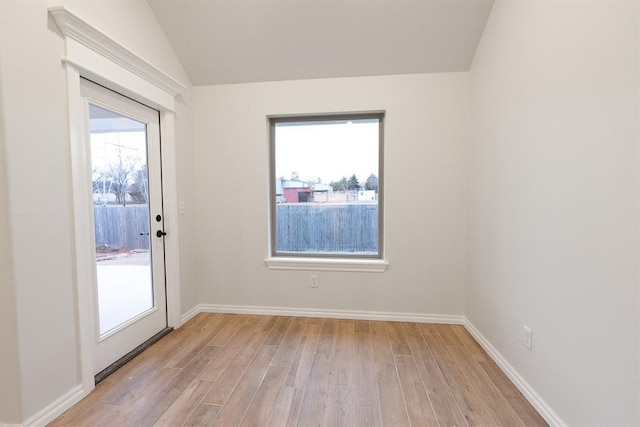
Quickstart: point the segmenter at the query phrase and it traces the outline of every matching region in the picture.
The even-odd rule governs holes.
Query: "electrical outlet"
[[[522,330],[521,336],[521,340],[523,345],[530,350],[532,350],[532,330],[528,327],[525,325],[523,325]]]
[[[319,285],[318,280],[318,276],[316,275],[311,275],[311,287],[314,288],[318,288]]]

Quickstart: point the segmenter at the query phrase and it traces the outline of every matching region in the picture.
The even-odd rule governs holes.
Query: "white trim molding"
[[[179,317],[180,323],[180,325],[184,325],[187,322],[193,318],[198,314],[202,312],[204,312],[205,311],[201,309],[201,305],[196,305],[196,306],[186,312]]]
[[[65,38],[74,40],[98,53],[112,62],[122,67],[174,97],[188,89],[182,84],[154,66],[87,22],[64,7],[59,6],[48,8],[49,12],[60,32]]]
[[[566,427],[567,425],[533,388],[483,335],[479,331],[465,316],[464,318],[463,325],[473,337],[488,354],[491,358],[505,374],[550,426],[555,427]]]
[[[58,399],[27,420],[24,424],[25,427],[44,427],[53,420],[82,399],[85,395],[83,385],[78,385],[70,390]]]
[[[176,161],[175,112],[176,97],[187,90],[185,86],[62,6],[49,9],[50,28],[63,38],[64,53],[61,59],[66,71],[70,165],[73,194],[74,270],[76,293],[76,319],[81,383],[71,398],[61,400],[55,408],[48,408],[40,418],[49,420],[49,413],[60,412],[67,409],[94,389],[96,308],[90,285],[93,281],[93,260],[90,255],[93,236],[90,197],[85,191],[88,171],[88,154],[84,143],[86,118],[81,96],[80,85],[81,78],[86,78],[156,109],[160,112],[163,176],[164,220],[168,235],[165,242],[167,311],[167,326],[178,327],[180,318],[180,280]],[[40,425],[36,419],[33,425]]]
[[[81,166],[86,165],[88,156],[87,147],[82,143],[85,126],[85,117],[82,108],[79,71],[74,67],[66,66],[67,88],[67,98],[69,125],[69,150],[71,169],[71,176],[73,196],[72,216],[74,235],[74,278],[76,282],[77,327],[81,380],[86,395],[95,387],[93,376],[94,351],[95,347],[94,335],[96,318],[94,314],[94,298],[93,292],[87,284],[94,283],[94,277],[91,235],[92,231],[92,221],[87,207],[91,205],[88,194],[84,191],[86,185],[88,169]]]
[[[180,276],[179,227],[178,223],[179,209],[177,182],[175,130],[175,113],[163,111],[160,118],[162,153],[162,158],[164,221],[166,235],[165,240],[165,257],[167,261],[165,267],[165,273],[167,305],[167,326],[177,328],[181,325],[180,320],[181,309],[180,296]]]
[[[201,312],[214,313],[244,314],[257,315],[268,315],[301,317],[324,318],[359,320],[388,321],[426,323],[453,324],[463,325],[464,319],[463,315],[449,315],[414,313],[405,313],[349,310],[281,307],[263,306],[227,305],[207,304],[200,304],[184,314],[181,319],[181,323],[183,324]]]
[[[264,260],[269,269],[274,270],[289,270],[322,271],[355,272],[380,273],[386,272],[389,263],[383,260],[373,259],[356,259],[352,258],[348,259],[334,258],[310,258],[302,257],[298,258],[292,257],[271,257]]]

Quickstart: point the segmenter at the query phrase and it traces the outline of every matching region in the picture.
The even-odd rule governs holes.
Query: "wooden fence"
[[[376,253],[378,249],[378,203],[330,204],[302,204],[276,204],[276,251],[281,252],[303,253],[307,252],[324,253]]]
[[[376,253],[378,249],[378,207],[377,203],[323,204],[303,203],[299,204],[277,204],[276,209],[276,251],[300,253],[310,252],[319,253]],[[107,246],[113,249],[119,248],[134,249],[149,249],[149,213],[147,205],[129,205],[125,206],[94,206],[96,246]]]
[[[105,245],[114,249],[118,248],[135,249],[149,249],[149,211],[147,205],[129,205],[125,206],[94,206],[94,214],[96,246],[100,247]]]

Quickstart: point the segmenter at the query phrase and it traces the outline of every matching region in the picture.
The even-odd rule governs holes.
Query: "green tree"
[[[335,191],[345,191],[347,188],[347,179],[348,178],[344,177],[337,181],[333,181],[329,184],[333,189]]]
[[[346,184],[346,188],[349,190],[359,190],[360,188],[360,184],[355,174],[353,174],[348,180]]]
[[[364,186],[365,190],[374,190],[377,194],[378,190],[378,179],[376,175],[372,174],[367,178],[367,179]]]

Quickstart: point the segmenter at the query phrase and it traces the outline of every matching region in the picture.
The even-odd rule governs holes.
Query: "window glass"
[[[380,258],[382,253],[382,134],[383,114],[367,114],[311,117],[271,118],[271,231],[272,255]]]

